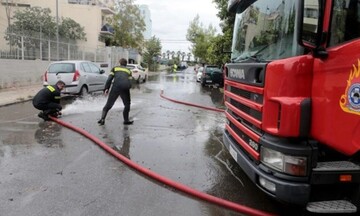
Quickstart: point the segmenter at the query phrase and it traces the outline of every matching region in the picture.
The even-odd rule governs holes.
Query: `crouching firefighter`
[[[131,100],[130,93],[132,76],[132,72],[126,67],[127,63],[126,59],[123,58],[119,60],[120,66],[116,66],[112,68],[108,77],[107,81],[105,85],[104,93],[106,96],[109,92],[107,102],[103,108],[101,119],[98,122],[99,125],[104,125],[106,116],[108,112],[113,106],[119,95],[124,105],[123,116],[123,120],[124,120],[123,124],[128,125],[134,122],[129,120],[129,116]],[[109,94],[110,85],[112,84],[112,87]],[[113,79],[114,80],[113,85],[112,83]]]
[[[61,113],[62,107],[60,104],[60,95],[62,90],[65,86],[65,84],[63,81],[59,80],[55,85],[49,85],[40,90],[34,97],[32,101],[35,108],[42,111],[38,115],[38,116],[46,121],[51,119],[47,116],[50,115],[56,117],[57,117],[62,114]]]

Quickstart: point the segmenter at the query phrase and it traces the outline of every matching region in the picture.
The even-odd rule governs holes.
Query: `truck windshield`
[[[237,13],[234,28],[234,32],[232,44],[232,62],[238,62],[250,59],[253,59],[259,61],[268,61],[285,58],[302,54],[304,49],[298,45],[297,41],[295,28],[297,22],[297,18],[296,14],[297,10],[297,0],[258,0],[242,12],[241,13]]]

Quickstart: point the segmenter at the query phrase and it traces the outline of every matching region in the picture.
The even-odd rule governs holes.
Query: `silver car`
[[[89,61],[76,60],[78,61],[60,61],[51,63],[48,67],[44,75],[44,80],[43,85],[55,85],[58,80],[64,81],[66,85],[62,93],[76,95],[86,95],[86,94],[98,91],[103,91],[105,86],[106,81],[108,76],[105,75],[105,71],[101,69],[95,64]]]

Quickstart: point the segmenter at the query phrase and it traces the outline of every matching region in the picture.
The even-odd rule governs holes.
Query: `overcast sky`
[[[175,52],[179,51],[188,53],[189,52],[190,43],[186,39],[186,35],[190,22],[196,17],[197,13],[200,17],[200,21],[206,28],[211,24],[217,29],[217,33],[220,33],[220,29],[219,25],[220,21],[216,15],[218,11],[215,6],[212,0],[135,0],[135,4],[141,5],[143,4],[148,5],[151,13],[152,25],[152,36],[155,36],[161,40],[162,46],[162,52],[166,52],[166,50],[175,51]]]

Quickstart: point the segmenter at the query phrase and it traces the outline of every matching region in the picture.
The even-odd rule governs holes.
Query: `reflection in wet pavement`
[[[118,151],[121,154],[129,159],[131,159],[129,154],[130,148],[131,139],[130,136],[129,131],[126,127],[123,132],[123,142],[120,144],[114,146],[114,149]]]
[[[36,131],[34,135],[37,142],[37,143],[42,144],[47,147],[55,148],[59,148],[63,147],[63,142],[61,136],[61,131],[63,127],[60,125],[54,122],[48,121],[50,122],[41,122],[39,123],[39,127]]]

